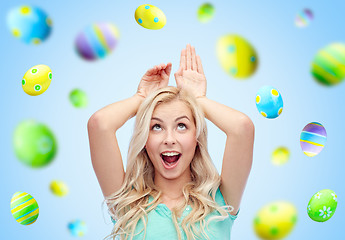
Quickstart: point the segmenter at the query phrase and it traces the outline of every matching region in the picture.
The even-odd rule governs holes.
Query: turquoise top
[[[161,203],[157,205],[157,207],[148,213],[146,235],[145,239],[150,240],[156,240],[167,239],[171,240],[178,239],[177,234],[172,219],[172,212],[165,204]],[[238,212],[236,216],[229,214],[229,217],[222,221],[214,220],[209,223],[208,228],[210,230],[209,232],[205,226],[205,231],[210,240],[230,240],[231,229],[234,221],[237,218]],[[134,236],[133,240],[144,240],[145,229],[143,231],[144,225],[141,219],[140,219],[135,229],[135,233],[142,231],[140,234]],[[182,215],[182,218],[179,224],[183,240],[187,239],[186,235],[183,230],[181,226],[182,219],[191,211],[191,206],[187,205]],[[218,187],[216,194],[215,200],[221,207],[226,205],[222,194]],[[211,217],[216,215],[220,216],[220,214],[217,210],[205,217],[205,222]],[[153,196],[149,196],[149,203],[153,200]],[[197,237],[198,240],[203,240],[207,238],[203,238]],[[199,224],[197,222],[196,226],[199,228]]]

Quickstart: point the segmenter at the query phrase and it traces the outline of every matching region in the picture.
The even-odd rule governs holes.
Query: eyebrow
[[[190,120],[187,116],[183,115],[185,116],[181,116],[175,119],[175,123],[176,122],[181,119],[183,118],[187,118],[190,122]],[[155,117],[152,117],[151,120],[156,120],[162,122],[164,122],[160,119]]]

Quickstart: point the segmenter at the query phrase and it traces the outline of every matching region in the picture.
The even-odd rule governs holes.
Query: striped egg
[[[325,144],[327,139],[327,134],[325,129],[322,124],[321,124],[317,122],[312,122],[308,124],[303,128],[303,129],[300,136],[300,143],[302,150],[307,156],[311,157],[315,156],[321,152],[324,147]]]
[[[25,192],[20,192],[21,191],[14,193],[14,194],[11,200],[11,212],[13,216],[17,222],[23,225],[29,225],[33,223],[37,220],[39,213],[39,208],[36,200],[29,194]]]
[[[303,9],[303,10],[299,12],[296,16],[295,21],[296,26],[301,27],[307,27],[313,19],[313,12],[309,9]]]
[[[333,43],[324,48],[319,51],[312,62],[311,73],[315,80],[323,85],[330,86],[336,85],[343,81],[345,77],[345,44],[339,43]]]
[[[104,58],[111,53],[113,49],[117,46],[119,37],[119,31],[115,25],[108,23],[98,23],[90,25],[83,30],[77,37],[75,42],[75,46],[78,53],[83,59],[88,60],[94,60]]]

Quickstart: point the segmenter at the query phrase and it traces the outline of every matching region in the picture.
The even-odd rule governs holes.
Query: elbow
[[[239,134],[243,136],[245,136],[251,139],[254,139],[255,132],[255,128],[254,124],[250,118],[248,116],[244,115],[245,116],[241,117],[238,130],[239,130],[238,133]]]
[[[95,129],[103,128],[102,127],[103,125],[99,113],[95,112],[97,113],[95,113],[90,117],[88,121],[87,126],[88,131]]]

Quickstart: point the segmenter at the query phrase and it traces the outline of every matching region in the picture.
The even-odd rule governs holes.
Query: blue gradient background
[[[94,112],[111,103],[130,97],[135,93],[140,79],[147,69],[157,64],[170,61],[174,64],[169,85],[175,85],[173,74],[178,68],[181,49],[191,42],[201,57],[208,82],[207,97],[246,113],[253,121],[256,129],[253,166],[242,201],[240,213],[232,231],[232,239],[237,240],[257,239],[253,230],[253,218],[262,206],[275,200],[286,200],[292,202],[298,210],[298,221],[294,229],[286,239],[342,239],[345,211],[342,203],[345,195],[343,170],[345,166],[342,153],[344,136],[343,121],[344,83],[327,88],[315,82],[310,73],[311,62],[318,50],[334,42],[344,42],[345,2],[341,0],[319,1],[275,1],[271,0],[211,1],[216,9],[215,18],[206,25],[198,22],[196,16],[197,8],[205,1],[125,1],[87,0],[82,3],[75,1],[13,1],[0,2],[0,46],[2,59],[0,64],[2,89],[0,96],[1,145],[0,192],[0,219],[1,239],[73,239],[67,229],[67,222],[76,219],[83,219],[88,226],[88,232],[84,239],[101,239],[111,232],[112,224],[102,203],[103,197],[91,165],[86,122]],[[13,153],[12,136],[15,128],[20,121],[32,118],[46,124],[53,130],[58,141],[58,153],[53,163],[46,168],[33,170],[20,163]],[[239,81],[227,75],[220,66],[215,52],[217,39],[226,34],[239,34],[248,40],[256,49],[260,64],[255,74],[247,80]],[[27,45],[13,37],[6,25],[6,17],[9,10],[22,4],[39,6],[46,11],[53,21],[53,31],[48,40],[37,46]],[[87,62],[79,58],[74,50],[74,41],[77,34],[88,25],[95,22],[112,22],[119,28],[121,36],[120,41],[114,52],[105,59],[94,62]],[[339,198],[338,207],[333,217],[328,222],[318,223],[308,217],[306,210],[309,199],[317,191],[326,188],[334,190]],[[32,226],[22,226],[13,219],[10,210],[10,200],[15,191],[25,191],[34,196],[40,207],[39,219]],[[311,159],[301,152],[299,141],[300,132],[306,124],[314,121],[323,123],[328,135],[326,146],[320,154]],[[272,85],[281,92],[284,102],[284,109],[281,116],[273,120],[263,118],[256,109],[255,94],[262,85]],[[49,88],[44,94],[33,97],[24,93],[21,86],[21,78],[29,68],[38,64],[46,64],[52,69],[53,79]],[[154,31],[139,27],[134,18],[135,9],[145,2],[159,7],[167,17],[167,24],[162,30]],[[209,151],[216,166],[220,172],[226,135],[208,120],[209,136]],[[126,161],[128,147],[135,120],[131,119],[116,133],[124,161]],[[87,92],[90,103],[86,109],[74,109],[68,99],[69,92],[75,88],[80,88]],[[281,144],[291,150],[291,159],[286,165],[279,167],[272,165],[270,160],[272,151]],[[296,14],[306,6],[313,11],[315,19],[308,27],[302,29],[295,26],[294,21]],[[49,183],[55,179],[65,180],[70,189],[70,194],[64,198],[57,198],[49,192]]]

